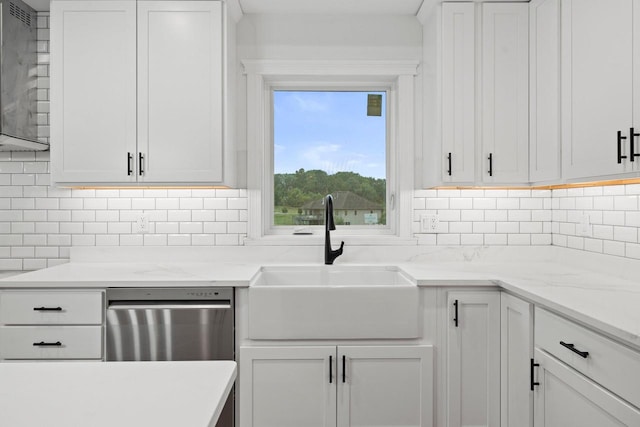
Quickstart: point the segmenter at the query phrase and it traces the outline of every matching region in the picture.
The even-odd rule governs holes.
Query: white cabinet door
[[[534,356],[536,361],[540,365],[537,369],[537,386],[534,394],[535,408],[534,418],[536,427],[603,427],[636,426],[640,425],[640,411],[598,385],[563,363],[543,351],[536,349]]]
[[[136,153],[136,3],[129,1],[56,1],[51,4],[51,150],[52,181],[60,183],[70,183],[135,182],[136,176],[132,160]]]
[[[222,22],[221,1],[138,1],[138,145],[141,158],[137,159],[142,168],[138,172],[140,182],[184,183],[189,182],[221,182],[223,158],[222,143]]]
[[[336,346],[322,346],[320,347],[241,347],[239,368],[240,376],[239,387],[240,427],[336,427]]]
[[[442,151],[443,155],[442,180],[447,183],[471,182],[475,181],[475,102],[476,78],[475,55],[475,5],[471,3],[443,3],[442,8]]]
[[[429,427],[433,425],[433,346],[381,346],[377,347],[361,346],[356,347],[338,346],[338,427],[396,426],[409,427]]]
[[[492,291],[480,292],[452,292],[447,295],[448,305],[446,363],[447,423],[447,427],[478,426],[499,426],[500,419],[500,293]]]
[[[529,165],[530,181],[535,182],[554,180],[560,178],[561,149],[560,92],[560,0],[532,0],[529,4],[530,32],[530,106]]]
[[[562,118],[563,178],[574,178],[609,175],[625,172],[626,159],[618,163],[617,152],[617,131],[628,137],[629,128],[633,125],[633,60],[634,6],[639,4],[634,0],[563,0],[562,5]],[[628,139],[622,142],[622,155],[628,155]]]
[[[501,426],[506,427],[528,427],[533,425],[533,395],[531,389],[531,361],[533,350],[533,305],[506,293],[501,293],[501,344]]]
[[[484,182],[501,183],[528,182],[529,96],[529,50],[528,7],[527,3],[487,3],[482,5],[482,151],[482,178]]]

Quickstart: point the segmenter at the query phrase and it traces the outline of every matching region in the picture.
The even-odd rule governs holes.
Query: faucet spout
[[[338,257],[343,254],[344,241],[341,242],[340,248],[336,250],[332,250],[330,236],[330,231],[335,229],[335,224],[333,212],[333,197],[329,194],[324,198],[325,212],[325,264],[329,265],[333,264],[334,260]]]

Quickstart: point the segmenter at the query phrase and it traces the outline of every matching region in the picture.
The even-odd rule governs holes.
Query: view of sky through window
[[[311,225],[323,223],[323,209],[321,202],[324,195],[331,193],[334,197],[334,216],[338,225],[385,225],[386,219],[386,92],[340,91],[292,91],[278,90],[273,92],[274,160],[274,225]]]

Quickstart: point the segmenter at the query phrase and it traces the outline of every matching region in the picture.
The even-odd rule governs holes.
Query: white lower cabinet
[[[534,354],[537,365],[537,383],[535,394],[535,427],[597,427],[640,426],[640,411],[623,400],[597,384],[562,362],[540,349],[536,349]]]
[[[447,427],[475,426],[498,426],[500,422],[500,291],[453,291],[447,293],[447,299],[446,362],[445,382],[446,386],[446,395]]]
[[[103,360],[104,321],[104,291],[92,289],[83,290],[79,289],[15,290],[0,290],[0,360]]]
[[[452,291],[447,293],[446,346],[446,371],[444,375],[446,390],[446,426],[451,427],[474,426],[498,426],[500,422],[500,291]]]
[[[433,425],[433,346],[339,346],[245,347],[240,348],[240,426],[244,427],[375,426],[429,427]]]
[[[501,337],[500,350],[501,370],[501,427],[529,427],[533,425],[533,400],[531,368],[533,353],[533,305],[510,294],[501,293],[501,317],[500,321]]]

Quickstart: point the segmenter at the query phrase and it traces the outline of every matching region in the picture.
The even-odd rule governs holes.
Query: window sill
[[[419,243],[417,238],[403,238],[395,236],[369,236],[347,235],[336,235],[331,235],[332,243],[335,247],[339,246],[340,242],[344,241],[346,246],[415,246]],[[319,246],[324,245],[324,236],[320,235],[271,235],[253,239],[247,238],[244,242],[245,246]]]

